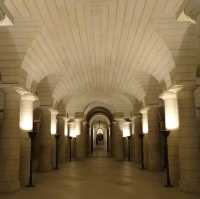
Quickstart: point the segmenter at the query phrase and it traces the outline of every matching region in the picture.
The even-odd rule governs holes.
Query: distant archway
[[[113,116],[112,114],[107,108],[103,107],[96,107],[92,109],[87,113],[85,118],[88,124],[89,124],[88,127],[87,131],[89,142],[89,150],[92,155],[94,147],[93,144],[93,134],[92,129],[90,122],[92,118],[96,115],[100,114],[105,116],[109,120],[109,124],[111,125],[113,120]],[[112,128],[108,127],[107,138],[107,153],[110,153],[112,147],[111,142],[112,132]]]

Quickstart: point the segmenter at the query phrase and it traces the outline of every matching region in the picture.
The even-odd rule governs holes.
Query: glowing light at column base
[[[69,123],[68,124],[69,119],[68,118],[64,118],[65,122],[64,129],[64,135],[67,136],[69,135],[68,127]]]
[[[142,129],[144,134],[148,134],[149,129],[148,128],[148,108],[145,108],[140,111],[140,112],[142,115]]]
[[[26,94],[21,97],[20,112],[20,128],[23,130],[27,131],[31,131],[33,128],[33,105],[34,101],[38,99],[38,98],[31,94]]]
[[[54,109],[49,109],[49,110],[51,113],[51,135],[56,135],[57,131],[57,117],[58,111]]]
[[[123,136],[122,134],[123,137],[127,137],[131,136],[130,126],[129,122],[125,122],[123,125],[123,130],[122,128],[123,132]]]
[[[165,92],[164,94],[159,97],[164,100],[165,110],[165,125],[167,130],[174,130],[179,128],[179,119],[178,108],[177,97],[176,93],[169,92]]]
[[[75,122],[71,123],[70,124],[70,129],[69,136],[73,138],[75,138],[79,135],[78,134]]]
[[[78,120],[74,120],[76,121],[70,123],[70,127],[69,136],[73,138],[74,138],[80,135],[81,131],[80,133],[81,129],[81,126],[80,128],[81,123],[80,120],[76,119]]]

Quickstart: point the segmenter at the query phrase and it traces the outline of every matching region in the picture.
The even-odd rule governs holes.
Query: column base
[[[180,181],[179,183],[179,187],[181,191],[185,192],[199,194],[200,196],[200,190],[199,186],[200,188],[200,183],[188,182],[184,181]]]
[[[3,181],[1,182],[0,180],[0,193],[8,193],[18,191],[20,188],[20,184],[19,180],[14,181],[10,180],[8,181]]]

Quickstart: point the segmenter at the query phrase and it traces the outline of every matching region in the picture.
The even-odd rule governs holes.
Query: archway
[[[111,150],[112,146],[111,142],[112,136],[112,130],[111,126],[113,119],[112,113],[107,109],[103,107],[96,107],[92,109],[86,114],[86,120],[89,125],[87,130],[88,136],[89,142],[88,140],[89,145],[89,149],[90,155],[94,155],[94,149],[97,145],[97,131],[101,129],[102,129],[104,134],[103,137],[103,147],[104,153],[106,150],[106,155],[110,155]]]
[[[110,148],[110,122],[108,118],[105,115],[101,114],[95,114],[91,119],[89,124],[90,128],[90,135],[91,143],[93,143],[93,156],[106,156],[109,154]]]

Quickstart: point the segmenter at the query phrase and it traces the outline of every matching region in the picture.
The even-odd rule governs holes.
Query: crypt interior
[[[147,199],[200,199],[200,0],[0,0],[0,199],[38,199],[42,198],[57,199],[109,199]]]

